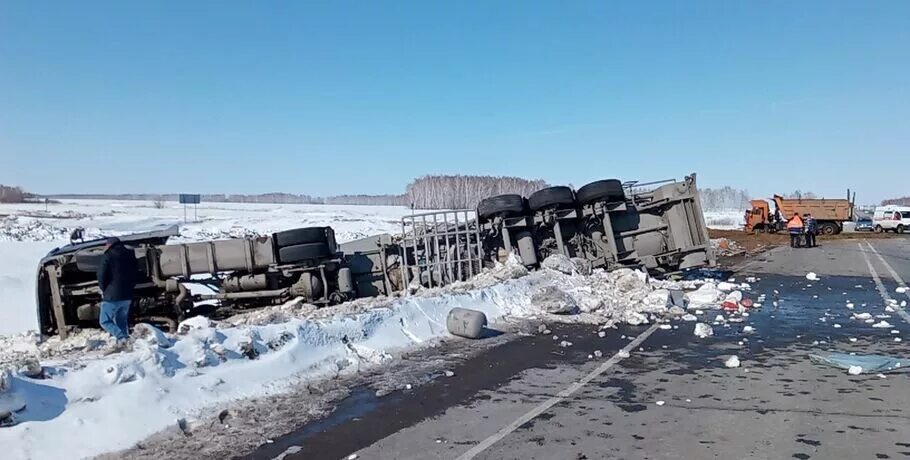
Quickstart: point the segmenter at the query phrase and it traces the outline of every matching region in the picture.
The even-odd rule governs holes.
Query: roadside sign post
[[[184,222],[187,223],[187,217],[186,213],[188,204],[192,204],[194,207],[194,222],[198,220],[198,213],[197,206],[201,200],[201,195],[197,194],[179,194],[179,202],[184,205]]]

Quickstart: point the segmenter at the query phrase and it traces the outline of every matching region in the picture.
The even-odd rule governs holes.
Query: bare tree
[[[0,185],[0,203],[24,203],[29,196],[21,187]]]
[[[531,180],[515,177],[498,176],[437,175],[431,176],[427,175],[416,179],[407,186],[404,198],[407,204],[420,209],[453,209],[472,208],[476,207],[479,201],[488,197],[504,194],[518,194],[526,196],[547,186],[546,182],[540,179]]]
[[[727,186],[720,188],[706,188],[698,190],[702,206],[707,211],[736,210],[743,210],[749,207],[750,196],[746,190],[740,190]]]
[[[165,206],[165,201],[163,197],[159,195],[153,202],[153,207],[157,209],[163,209]]]

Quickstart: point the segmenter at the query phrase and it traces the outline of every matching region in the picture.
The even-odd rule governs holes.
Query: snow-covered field
[[[741,230],[744,226],[744,210],[734,209],[730,210],[724,210],[706,211],[704,212],[706,224],[710,229],[727,230]]]
[[[301,382],[339,376],[387,363],[399,353],[434,343],[446,336],[445,317],[454,306],[482,310],[493,323],[535,318],[550,321],[581,321],[609,325],[619,322],[639,324],[657,320],[672,312],[667,309],[667,288],[696,288],[701,282],[677,284],[652,280],[639,271],[587,272],[566,258],[547,259],[544,270],[529,273],[516,260],[465,282],[397,298],[363,299],[323,310],[298,302],[254,311],[216,323],[200,317],[188,320],[174,336],[145,325],[136,326],[132,352],[105,356],[101,351],[109,338],[100,330],[83,331],[63,341],[23,331],[35,328],[33,286],[37,260],[53,246],[64,244],[71,228],[84,227],[88,237],[123,234],[180,224],[182,241],[268,233],[288,228],[318,225],[333,225],[340,242],[375,233],[400,231],[400,217],[411,211],[393,207],[213,204],[199,206],[199,222],[182,225],[183,207],[154,208],[151,203],[131,202],[79,201],[51,206],[47,213],[37,205],[0,206],[0,231],[0,365],[0,420],[5,409],[14,411],[15,426],[0,428],[0,443],[11,458],[69,458],[86,457],[125,448],[167,427],[188,423],[217,406],[242,399],[280,393]],[[692,305],[715,304],[725,295],[708,284],[691,296]],[[43,378],[28,378],[29,369],[43,373]],[[572,315],[553,315],[555,310],[572,310]]]

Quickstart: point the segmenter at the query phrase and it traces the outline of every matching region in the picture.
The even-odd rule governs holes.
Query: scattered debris
[[[855,375],[861,373],[879,373],[893,371],[900,369],[902,360],[898,358],[880,355],[859,355],[839,353],[832,353],[825,355],[820,355],[810,354],[809,357],[815,363],[828,365],[848,370],[851,374]],[[855,369],[859,370],[854,374]]]
[[[694,335],[700,338],[705,338],[711,336],[713,336],[714,332],[712,328],[708,325],[704,323],[696,323],[694,331]]]
[[[698,319],[695,315],[689,314],[685,314],[681,319],[684,321],[688,322],[697,321]]]
[[[596,358],[600,358],[604,355],[603,354],[600,350],[596,350],[595,352],[594,350],[594,355]]]
[[[896,288],[895,292],[900,293],[898,294],[903,294],[908,292],[908,288],[904,286],[899,286],[901,287]]]
[[[665,401],[661,401],[663,400],[659,401],[655,401],[657,402],[655,403],[657,406],[661,406],[665,405]]]
[[[616,355],[618,357],[622,359],[625,359],[630,357],[630,353],[629,352],[624,350],[620,350]]]
[[[725,362],[725,366],[728,368],[736,368],[740,366],[740,361],[738,357],[739,356],[733,355],[728,358]]]
[[[747,325],[743,327],[743,333],[750,334],[750,333],[754,333],[755,331],[753,327],[749,325]]]
[[[863,372],[863,368],[859,366],[850,366],[848,369],[848,373],[851,375],[858,375],[862,373]]]
[[[891,328],[892,326],[891,324],[886,321],[883,320],[878,323],[872,325],[873,328]]]
[[[819,278],[817,274],[813,272],[809,272],[806,276],[806,279],[810,281],[817,281]]]
[[[448,370],[446,371],[445,372],[445,376],[448,377],[454,377],[455,373],[452,371]]]

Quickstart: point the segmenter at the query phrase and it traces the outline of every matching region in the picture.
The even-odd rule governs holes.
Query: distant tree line
[[[729,186],[719,188],[703,188],[699,189],[699,195],[703,209],[707,211],[730,210],[744,210],[749,208],[751,198],[749,194],[746,190],[735,189]]]
[[[203,194],[200,199],[204,202],[354,205],[377,205],[412,206],[418,209],[474,209],[478,202],[484,198],[501,194],[513,193],[527,196],[549,185],[542,179],[530,180],[518,177],[500,176],[439,175],[428,175],[413,180],[402,195],[389,194],[377,195],[358,194],[321,197],[304,194],[277,193],[253,194]],[[721,188],[700,188],[701,203],[705,210],[720,210],[745,209],[749,207],[750,196],[747,191],[726,186]],[[177,202],[179,194],[63,194],[50,197],[65,199],[101,199],[150,201],[154,203]],[[0,186],[0,202],[22,202],[31,196],[17,187]],[[797,192],[804,198],[815,197],[810,193]]]
[[[910,206],[910,196],[904,196],[904,197],[888,199],[882,201],[881,204],[883,206],[887,205],[891,205]]]
[[[27,201],[31,196],[20,187],[14,186],[8,186],[0,184],[0,203],[22,203]]]
[[[518,194],[526,196],[549,185],[542,179],[530,180],[516,177],[494,176],[440,175],[427,175],[419,178],[408,184],[404,197],[407,204],[419,209],[452,209],[475,208],[480,200],[484,198],[502,194]]]

